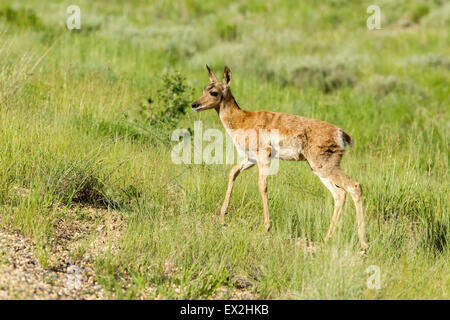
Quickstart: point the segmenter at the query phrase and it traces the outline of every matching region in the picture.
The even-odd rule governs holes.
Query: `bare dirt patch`
[[[76,265],[67,260],[62,255],[58,260],[58,265],[49,269],[45,269],[41,267],[35,255],[36,247],[34,243],[17,233],[0,230],[0,299],[101,299],[105,297],[104,291],[101,286],[95,283],[95,274],[90,266],[81,262]]]
[[[76,207],[74,208],[62,208],[61,218],[57,222],[55,228],[55,237],[52,242],[52,246],[48,262],[49,268],[42,268],[36,255],[38,248],[33,241],[14,231],[4,229],[0,231],[0,299],[107,299],[105,291],[96,281],[96,277],[92,263],[97,256],[108,250],[117,251],[118,241],[124,224],[115,212],[102,209],[87,207]]]

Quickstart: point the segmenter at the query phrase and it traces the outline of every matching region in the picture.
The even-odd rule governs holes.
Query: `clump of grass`
[[[410,16],[411,20],[415,23],[419,23],[422,18],[427,15],[430,11],[430,10],[429,6],[425,3],[418,3],[414,5],[410,13]]]
[[[300,87],[313,86],[318,88],[325,93],[329,93],[338,89],[344,86],[353,86],[357,78],[355,73],[343,64],[330,65],[324,64],[323,65],[307,66],[307,65],[299,67],[292,72],[291,79],[292,82],[295,86]]]
[[[220,19],[219,18],[216,22],[215,27],[215,31],[219,36],[222,39],[226,41],[232,41],[237,40],[239,35],[237,23],[229,23],[224,21]]]
[[[0,59],[3,61],[9,61],[0,69],[0,104],[6,104],[7,100],[12,99],[17,99],[17,95],[26,84],[36,68],[40,64],[47,54],[48,50],[38,57],[30,53],[25,53],[19,57],[12,53],[9,49],[14,44],[10,41],[4,40],[0,38]]]
[[[426,93],[423,89],[419,88],[416,84],[409,80],[405,80],[392,75],[384,76],[386,75],[374,75],[366,82],[362,82],[355,88],[356,92],[363,93],[361,92],[372,94],[378,98],[382,98],[392,93],[410,94],[418,96],[425,97]]]
[[[310,2],[274,1],[228,5],[216,0],[205,3],[197,0],[167,6],[154,2],[127,7],[128,15],[116,4],[98,6],[86,1],[84,12],[95,12],[95,20],[82,22],[82,33],[62,36],[63,45],[52,51],[48,62],[30,76],[34,58],[26,65],[19,59],[27,50],[44,51],[39,27],[21,27],[0,17],[0,24],[7,27],[4,35],[12,41],[0,48],[0,61],[6,62],[0,72],[0,95],[7,93],[5,103],[0,103],[0,222],[36,239],[40,246],[40,264],[49,266],[47,253],[54,238],[56,221],[68,215],[60,206],[113,206],[127,221],[117,246],[94,258],[95,272],[113,298],[214,298],[224,287],[228,297],[243,298],[242,290],[256,298],[351,299],[431,299],[447,297],[448,243],[447,137],[446,47],[441,40],[447,36],[445,7],[427,1],[431,11],[427,16],[418,10],[419,28],[415,26],[404,33],[387,27],[412,12],[411,0],[398,3],[382,2],[382,31],[366,31],[364,11],[356,1],[328,0],[319,10]],[[231,64],[234,72],[233,89],[246,110],[262,109],[298,114],[335,123],[349,131],[357,142],[342,163],[347,173],[363,184],[366,223],[370,247],[367,257],[360,257],[353,202],[348,198],[334,238],[325,245],[322,241],[330,222],[333,208],[332,197],[304,163],[281,162],[281,171],[294,173],[288,180],[279,175],[270,178],[269,191],[273,232],[262,233],[262,210],[257,183],[257,170],[250,170],[237,180],[226,227],[219,225],[216,218],[228,182],[226,166],[177,166],[170,159],[170,132],[176,126],[188,127],[193,122],[187,111],[192,100],[189,86],[182,79],[158,82],[148,77],[170,66],[197,82],[206,80],[204,62],[216,65]],[[380,266],[383,287],[377,291],[366,287],[368,265]],[[67,15],[57,7],[44,4],[38,15],[43,23]],[[197,115],[208,126],[221,126],[213,111]],[[102,31],[83,34],[83,28],[100,24]],[[146,97],[150,85],[154,94],[137,106],[140,97]],[[386,174],[393,163],[402,165],[392,171],[392,179]],[[428,95],[426,104],[417,98],[422,90]],[[371,71],[393,75],[370,77]],[[74,257],[83,255],[86,247],[73,252]],[[25,5],[32,8],[39,1],[28,0]],[[231,20],[222,20],[215,29],[215,21],[232,16]],[[106,242],[115,239],[107,231]],[[381,103],[373,97],[387,97]],[[424,55],[423,47],[434,54]]]
[[[154,41],[159,43],[163,50],[164,58],[168,60],[172,64],[182,61],[193,56],[199,52],[204,50],[210,46],[210,43],[208,42],[206,33],[203,29],[200,33],[189,26],[182,26],[178,27],[172,27],[161,30],[161,28],[149,28],[148,36],[152,37]]]
[[[326,56],[319,58],[311,56],[299,57],[287,57],[281,60],[271,62],[263,69],[258,71],[264,78],[271,81],[276,80],[285,86],[290,85],[304,89],[315,88],[324,93],[330,93],[344,87],[353,87],[360,76],[357,67],[361,59],[360,57],[352,54],[345,53],[340,55]]]
[[[4,153],[0,153],[0,163],[3,163],[4,165],[1,171],[0,172],[0,205],[2,204],[6,204],[11,201],[11,197],[10,192],[16,179],[12,164],[5,165],[5,164],[4,163],[9,160],[5,157]]]
[[[66,205],[70,205],[76,203],[98,207],[105,207],[120,208],[124,207],[134,200],[139,198],[141,194],[137,187],[132,184],[126,184],[119,187],[112,178],[112,174],[120,164],[112,167],[107,167],[103,161],[96,155],[90,154],[77,159],[71,159],[60,161],[47,160],[42,172],[46,178],[44,188],[46,193],[52,195],[54,201]]]
[[[417,24],[429,13],[430,9],[427,3],[415,3],[409,8],[408,12],[403,15],[403,17],[398,20],[397,23],[400,27],[409,27],[413,24]]]
[[[422,226],[421,226],[424,230],[422,238],[422,242],[425,249],[430,249],[435,254],[440,254],[448,250],[449,228],[448,221],[442,221],[433,217],[422,220]]]
[[[428,27],[445,28],[449,28],[450,24],[450,3],[447,3],[438,7],[437,7],[433,10],[425,17],[421,20],[421,24]]]
[[[10,6],[6,6],[0,9],[0,21],[3,20],[9,25],[21,31],[31,30],[36,31],[41,33],[39,37],[43,43],[49,44],[54,42],[55,37],[59,34],[60,30],[44,23],[34,10],[27,8],[23,8],[15,9]]]
[[[425,197],[414,192],[414,190],[406,189],[402,189],[398,190],[387,189],[377,203],[383,204],[378,209],[377,214],[382,216],[385,219],[394,219],[403,216],[413,219],[419,219],[425,216],[433,216],[433,202],[429,197]]]
[[[7,6],[0,9],[0,19],[4,19],[7,22],[16,26],[23,28],[30,28],[38,30],[42,30],[46,28],[42,21],[35,12],[34,10],[30,9],[21,8],[19,9],[15,9],[9,6]]]
[[[53,167],[49,168],[45,171],[49,171],[47,188],[49,188],[57,200],[67,205],[72,202],[93,205],[106,205],[111,204],[111,199],[107,196],[106,187],[106,183],[100,175],[102,163],[93,158],[91,159],[83,159],[58,163]]]
[[[402,63],[407,66],[409,64],[422,67],[424,68],[431,67],[442,67],[448,69],[450,69],[450,59],[448,56],[436,54],[431,52],[429,53],[418,55],[416,55],[403,59]]]

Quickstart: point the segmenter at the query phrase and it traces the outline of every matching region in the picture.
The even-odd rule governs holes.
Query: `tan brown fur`
[[[216,110],[223,125],[232,138],[237,148],[244,151],[247,155],[246,160],[230,169],[229,182],[224,202],[221,209],[220,219],[222,223],[227,212],[234,181],[241,172],[257,164],[259,168],[259,187],[263,203],[265,228],[269,230],[271,225],[269,213],[267,190],[267,176],[264,170],[268,168],[271,155],[274,151],[270,134],[266,137],[261,135],[259,130],[265,130],[270,133],[276,130],[279,137],[277,156],[280,160],[307,161],[312,170],[332,193],[335,203],[331,224],[327,234],[326,239],[330,238],[343,208],[346,193],[350,194],[354,201],[357,213],[358,233],[361,245],[364,251],[367,247],[364,224],[362,201],[362,192],[360,184],[352,180],[341,171],[340,163],[345,151],[345,146],[352,143],[352,138],[346,133],[335,125],[322,121],[289,114],[263,111],[250,112],[241,109],[236,102],[230,90],[231,71],[225,66],[223,81],[219,82],[211,69],[207,66],[211,83],[204,88],[202,96],[192,104],[193,110],[200,111],[211,109]],[[251,144],[248,138],[242,133],[250,130],[256,132],[257,144]]]

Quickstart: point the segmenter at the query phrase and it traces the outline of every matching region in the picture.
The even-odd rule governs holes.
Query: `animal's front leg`
[[[250,168],[256,164],[247,159],[244,160],[244,161],[239,164],[234,166],[231,170],[229,174],[229,179],[228,186],[225,198],[223,204],[221,208],[220,219],[220,221],[223,225],[225,222],[225,214],[227,213],[234,182],[238,175],[243,171]]]

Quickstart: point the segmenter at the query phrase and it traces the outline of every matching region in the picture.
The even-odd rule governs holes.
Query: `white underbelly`
[[[289,137],[277,135],[276,133],[265,133],[265,136],[259,136],[260,140],[255,139],[252,141],[259,141],[261,144],[257,145],[253,144],[251,148],[245,147],[244,140],[237,131],[228,130],[225,126],[226,132],[230,135],[240,157],[245,157],[251,160],[257,161],[257,150],[266,146],[271,148],[271,159],[276,158],[283,160],[293,161],[304,160],[302,153],[301,147],[297,141]]]
[[[271,156],[270,154],[271,159],[276,158],[281,160],[292,161],[296,161],[304,159],[300,149],[297,147],[283,146],[283,147],[271,145],[271,150]],[[243,148],[240,144],[234,144],[240,157],[245,157],[251,160],[257,160],[257,154],[256,150],[251,150]]]
[[[299,148],[291,147],[280,147],[276,155],[273,155],[276,157],[280,159],[281,160],[293,161],[294,160],[299,160],[302,158],[301,154],[301,150],[297,149]]]

